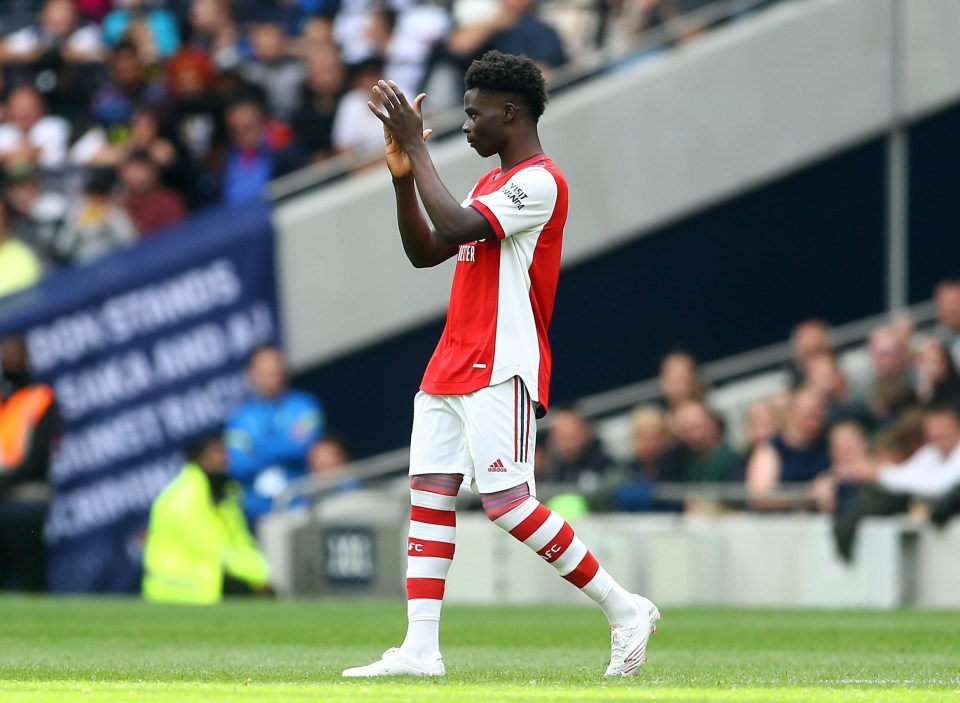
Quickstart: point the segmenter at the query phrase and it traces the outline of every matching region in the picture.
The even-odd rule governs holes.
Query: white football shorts
[[[517,376],[507,381],[465,395],[435,395],[420,391],[415,398],[410,463],[410,475],[464,473],[464,483],[475,493],[493,493],[527,483],[535,496],[534,461],[536,434],[536,421],[533,402],[523,382]]]

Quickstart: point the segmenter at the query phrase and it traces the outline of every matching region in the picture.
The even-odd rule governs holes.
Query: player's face
[[[467,138],[468,144],[473,148],[484,158],[500,152],[503,140],[504,104],[501,98],[495,95],[481,92],[474,88],[467,91],[464,95],[464,108],[467,118],[462,128]]]

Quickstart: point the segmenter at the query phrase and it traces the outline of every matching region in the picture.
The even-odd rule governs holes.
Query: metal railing
[[[700,371],[703,379],[713,385],[727,383],[761,371],[778,367],[789,361],[791,357],[790,341],[786,341],[705,364]],[[657,398],[660,394],[658,380],[654,378],[581,399],[576,406],[587,418],[597,418]],[[872,329],[892,321],[888,312],[833,328],[831,332],[832,342],[837,350],[842,351],[864,342]],[[908,317],[918,326],[925,326],[935,320],[935,308],[933,302],[929,301],[906,308],[901,316]]]
[[[709,495],[720,501],[758,500],[796,504],[810,501],[808,486],[780,488],[763,496],[748,492],[742,484],[657,484],[652,497],[664,501],[681,501],[691,495]],[[704,364],[701,375],[712,384],[718,385],[744,379],[752,375],[780,367],[791,359],[790,342],[783,342]],[[628,411],[640,403],[653,400],[659,396],[658,380],[654,378],[581,399],[575,406],[588,420]],[[409,448],[405,447],[352,463],[344,471],[361,482],[373,481],[404,472],[409,464]],[[313,502],[341,491],[341,479],[324,479],[308,476],[289,484],[274,500],[274,510],[284,510],[300,498]],[[891,321],[890,315],[885,313],[833,328],[830,335],[836,349],[845,350],[862,344],[873,329]],[[935,305],[929,301],[907,308],[902,314],[909,317],[918,328],[928,327],[935,319]],[[541,491],[550,494],[564,490],[576,490],[576,487],[544,486]]]

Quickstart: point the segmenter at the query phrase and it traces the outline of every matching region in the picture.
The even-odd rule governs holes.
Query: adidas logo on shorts
[[[487,472],[507,472],[507,470],[503,463],[501,459],[497,459],[488,467]]]

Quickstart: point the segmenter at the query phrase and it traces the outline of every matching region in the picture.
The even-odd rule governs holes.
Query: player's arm
[[[410,209],[416,204],[413,182],[415,183],[434,229],[432,231],[417,207],[417,213],[422,223],[408,222],[417,226],[416,237],[418,244],[424,240],[426,232],[430,232],[434,245],[445,244],[448,248],[438,247],[453,254],[459,244],[495,236],[485,217],[472,208],[463,208],[441,181],[424,142],[430,131],[423,131],[420,104],[425,96],[421,93],[411,105],[395,83],[380,81],[375,89],[385,111],[378,109],[372,102],[368,104],[371,110],[384,124],[387,141],[388,165],[394,177],[412,175],[411,182],[404,183],[406,190],[401,194],[398,190],[398,208]],[[395,160],[391,164],[391,154]]]
[[[412,172],[393,178],[396,201],[398,226],[405,254],[412,264],[419,269],[435,266],[452,257],[457,251],[457,245],[445,242],[431,227],[423,215],[417,200],[413,173]]]

